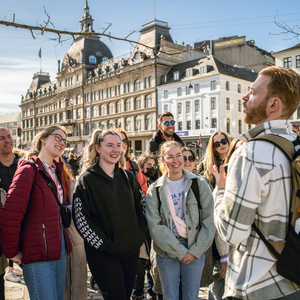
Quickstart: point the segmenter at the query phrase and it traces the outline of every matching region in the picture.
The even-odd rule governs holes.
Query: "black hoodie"
[[[76,228],[85,241],[87,251],[101,251],[116,259],[123,259],[131,256],[135,254],[146,239],[148,230],[144,212],[143,193],[136,178],[131,172],[122,170],[116,164],[113,178],[107,175],[101,168],[99,164],[95,164],[79,177],[75,190],[73,201],[73,215]]]

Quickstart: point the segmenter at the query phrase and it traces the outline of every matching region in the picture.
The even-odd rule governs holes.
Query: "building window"
[[[208,73],[207,72],[207,66],[204,66],[200,67],[200,74]]]
[[[242,112],[242,101],[240,100],[238,100],[238,112]]]
[[[199,93],[200,91],[200,85],[199,84],[195,84],[194,87],[194,93]]]
[[[113,122],[111,119],[108,123],[108,129],[113,128]]]
[[[141,131],[141,116],[137,116],[135,119],[135,131]]]
[[[186,113],[190,113],[191,111],[191,102],[189,101],[187,102],[186,103]]]
[[[196,120],[195,123],[195,129],[200,129],[201,123],[200,125],[200,120]]]
[[[131,118],[129,117],[128,116],[125,120],[125,131],[129,131],[127,132],[131,131]]]
[[[49,118],[50,118],[50,124],[52,124],[53,118],[51,114]],[[33,127],[33,119],[30,119],[30,126]]]
[[[164,108],[163,111],[169,111],[168,106],[168,104],[164,104]]]
[[[116,120],[116,128],[121,128],[121,119],[120,118]]]
[[[226,98],[226,110],[230,110],[230,98]]]
[[[296,68],[300,68],[300,55],[297,55],[296,58]]]
[[[81,104],[81,96],[79,95],[77,95],[76,100],[76,104]]]
[[[104,113],[104,105],[100,105],[99,110],[99,116],[104,115],[105,111]]]
[[[182,121],[179,121],[178,124],[178,130],[181,131],[182,129]]]
[[[175,80],[179,80],[179,71],[177,71],[173,73],[173,79]]]
[[[128,90],[129,93],[131,90],[131,84],[130,82],[127,84]]]
[[[292,58],[291,57],[288,57],[284,58],[284,68],[292,68]]]
[[[226,90],[229,91],[230,91],[230,85],[229,81],[226,81]]]
[[[195,112],[199,112],[200,110],[200,101],[199,100],[195,100]]]
[[[238,120],[238,128],[239,134],[242,134],[242,121],[240,120]]]
[[[125,100],[124,111],[130,111],[131,107],[130,103],[130,99],[127,99]]]
[[[190,77],[193,76],[193,70],[191,69],[187,69],[186,72],[186,77]]]
[[[100,126],[99,126],[101,130],[104,130],[105,126],[105,122],[103,120],[100,124]]]
[[[78,109],[76,112],[76,118],[79,119],[81,118],[81,109]]]
[[[182,103],[178,103],[177,106],[177,110],[178,114],[181,114],[182,112]]]
[[[57,114],[55,114],[54,117],[54,122],[56,125],[57,121]]]
[[[152,128],[152,114],[148,114],[147,116],[146,114],[145,121],[145,130],[151,130]]]
[[[76,132],[77,136],[81,136],[81,126],[78,124],[76,128]]]
[[[95,56],[91,55],[90,57],[89,55],[89,63],[94,64],[98,63],[97,62],[97,60]]]
[[[142,80],[138,79],[134,82],[134,91],[136,91],[141,89],[141,81]]]
[[[187,130],[191,130],[191,120],[188,120],[187,123]]]
[[[89,128],[89,123],[86,123],[85,126],[85,134],[88,135],[89,135],[90,127]]]
[[[186,95],[187,95],[191,94],[191,90],[193,90],[187,86],[186,87]]]
[[[60,113],[59,116],[59,121],[62,122],[63,120],[63,113]],[[46,125],[46,124],[45,123],[45,125]]]
[[[116,113],[120,113],[121,111],[121,101],[118,101],[116,104]]]
[[[211,110],[215,110],[216,108],[216,97],[212,97],[211,100]]]
[[[134,101],[134,109],[141,109],[141,96],[140,98],[139,96],[135,98]]]
[[[114,113],[113,110],[113,103],[109,103],[107,107],[107,114],[113,114]]]
[[[168,90],[165,90],[164,93],[164,99],[167,99],[168,97]]]
[[[210,82],[211,90],[216,90],[216,81],[214,80]]]
[[[167,76],[165,75],[163,76],[161,76],[161,83],[166,83],[167,81]]]
[[[153,107],[152,106],[152,98],[151,94],[148,94],[145,98],[145,108]]]
[[[182,96],[182,88],[180,87],[178,88],[177,89],[177,96]]]
[[[230,120],[228,117],[226,120],[226,125],[227,133],[230,133]]]
[[[112,96],[111,93],[111,89],[109,88],[107,88],[107,98]]]
[[[85,118],[89,118],[90,116],[90,109],[88,106],[85,110]]]
[[[239,83],[237,86],[237,92],[240,93],[241,93],[241,85]]]
[[[98,107],[96,106],[94,106],[92,112],[92,117],[94,117],[98,116]]]
[[[151,75],[148,79],[149,87],[152,87],[152,78]]]
[[[148,84],[148,79],[147,76],[144,80],[144,88],[148,88],[149,87]]]
[[[217,119],[216,118],[212,118],[212,128],[217,128]]]
[[[115,86],[115,96],[116,96],[120,95],[120,86]]]
[[[128,91],[127,83],[125,83],[124,86],[124,93],[127,93]]]

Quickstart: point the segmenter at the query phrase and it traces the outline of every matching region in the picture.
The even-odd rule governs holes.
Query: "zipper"
[[[43,236],[45,247],[45,251],[47,254],[47,246],[46,237],[45,230],[45,226],[46,225],[42,224],[42,230]]]

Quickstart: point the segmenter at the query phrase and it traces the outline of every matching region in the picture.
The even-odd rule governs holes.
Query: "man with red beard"
[[[166,141],[175,141],[179,142],[183,147],[184,145],[183,141],[180,138],[175,132],[175,123],[174,117],[172,113],[167,111],[164,111],[158,115],[158,126],[157,124],[158,129],[153,138],[149,140],[149,141],[146,147],[146,153],[148,154],[152,154],[157,155],[159,152],[161,145]]]
[[[297,137],[289,120],[292,115],[300,104],[300,75],[291,70],[279,67],[269,67],[262,70],[248,92],[243,98],[244,102],[244,123],[257,125],[237,138],[245,143],[234,152],[229,162],[227,179],[224,174],[224,166],[220,167],[220,174],[215,166],[210,167],[216,179],[218,189],[215,204],[215,225],[222,238],[229,244],[228,265],[225,281],[225,289],[223,297],[252,300],[257,299],[283,299],[287,300],[300,299],[300,293],[299,286],[278,274],[276,267],[276,260],[272,257],[264,243],[252,228],[254,222],[267,239],[272,241],[285,240],[287,234],[292,187],[290,162],[279,148],[269,142],[258,140],[250,141],[255,137],[267,134],[278,135],[290,141],[295,141]]]
[[[14,146],[12,137],[10,133],[6,127],[0,127],[0,183],[1,193],[3,193],[3,189],[6,193],[10,185],[15,172],[17,168],[18,156],[13,154],[13,146]],[[4,279],[5,269],[8,265],[8,261],[3,254],[0,258],[0,300],[5,299],[4,283]],[[4,204],[2,203],[0,207]]]

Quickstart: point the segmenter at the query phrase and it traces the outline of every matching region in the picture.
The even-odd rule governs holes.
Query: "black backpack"
[[[139,168],[135,161],[131,160],[129,160],[130,164],[130,166],[131,166],[129,170],[137,177],[137,176],[139,172]]]
[[[300,141],[299,137],[293,142],[279,136],[271,134],[267,134],[253,139],[251,140],[260,140],[270,142],[281,150],[286,156],[291,163],[292,183],[292,194],[290,204],[289,222],[287,235],[285,241],[268,241],[253,222],[252,227],[257,233],[267,247],[272,256],[277,259],[277,272],[282,276],[290,280],[299,285],[300,285],[300,236],[295,231],[295,222],[299,217],[298,208],[300,208]]]

